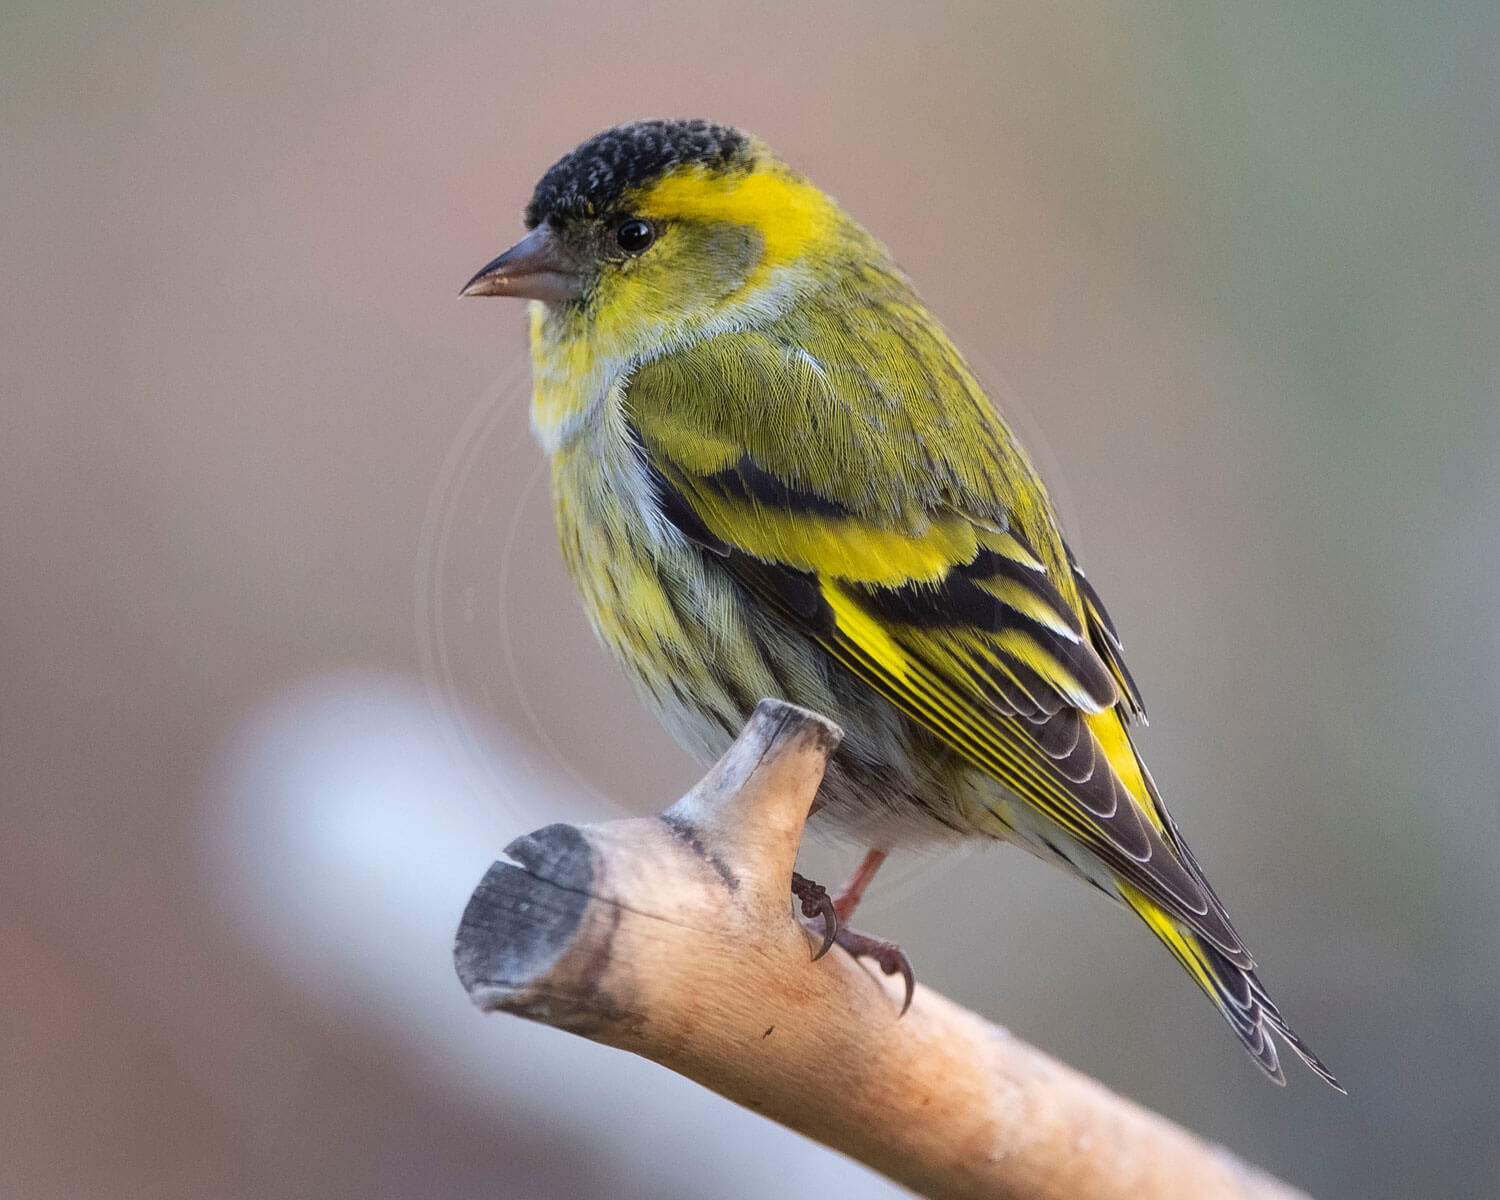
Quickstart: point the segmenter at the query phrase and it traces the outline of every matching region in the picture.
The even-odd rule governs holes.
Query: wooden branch
[[[551,825],[513,842],[472,894],[458,932],[454,954],[459,977],[479,1008],[517,1013],[644,1056],[856,1159],[927,1197],[1035,1200],[1292,1200],[1302,1195],[1110,1091],[920,985],[908,1015],[898,1019],[900,987],[838,950],[810,962],[813,938],[793,916],[789,881],[808,810],[841,731],[821,717],[780,702],[763,701],[726,755],[691,792],[658,817],[585,826]]]

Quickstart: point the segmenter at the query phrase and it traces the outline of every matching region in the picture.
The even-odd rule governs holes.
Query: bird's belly
[[[712,761],[727,747],[750,710],[745,707],[746,688],[757,681],[756,664],[740,628],[731,622],[733,598],[722,580],[713,579],[687,543],[673,545],[663,528],[626,500],[636,481],[611,478],[604,458],[559,455],[554,461],[554,508],[562,554],[596,636],[623,668],[647,704],[679,742],[700,761]],[[612,490],[605,503],[597,490],[602,486]]]
[[[645,702],[679,743],[700,762],[711,762],[727,749],[760,698],[777,697],[824,714],[842,725],[846,737],[820,793],[823,808],[814,824],[867,845],[901,846],[946,840],[977,831],[963,823],[954,771],[961,768],[946,752],[933,752],[894,706],[831,662],[822,650],[740,589],[713,557],[627,502],[592,503],[588,474],[599,470],[600,459],[570,461],[554,458],[554,504],[561,550],[596,636],[627,673]]]

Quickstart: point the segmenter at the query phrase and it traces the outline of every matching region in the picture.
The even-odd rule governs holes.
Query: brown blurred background
[[[1493,3],[1077,5],[685,5],[10,3],[0,15],[1,494],[0,1195],[7,1197],[873,1197],[899,1194],[882,1180],[640,1061],[468,1007],[448,964],[448,942],[467,891],[511,835],[551,819],[660,807],[695,776],[593,644],[562,575],[526,422],[520,309],[454,298],[459,284],[514,237],[531,183],[555,157],[598,128],[641,115],[706,115],[755,129],[881,235],[992,378],[1061,497],[1075,544],[1120,624],[1155,721],[1144,740],[1154,771],[1292,1019],[1347,1083],[1345,1100],[1293,1065],[1285,1092],[1265,1085],[1188,982],[1130,919],[1012,850],[970,853],[942,872],[908,864],[876,888],[867,923],[905,942],[925,980],[1116,1087],[1328,1198],[1494,1195],[1500,1115],[1497,721],[1500,469],[1500,12]]]

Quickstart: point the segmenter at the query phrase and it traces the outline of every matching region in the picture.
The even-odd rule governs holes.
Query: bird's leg
[[[860,902],[867,887],[887,857],[887,851],[873,849],[868,852],[846,884],[833,898],[832,904],[840,922],[847,922]]]
[[[906,953],[895,943],[853,930],[845,924],[858,906],[867,887],[887,857],[887,851],[871,848],[845,886],[832,898],[832,906],[841,925],[833,936],[838,945],[855,958],[868,958],[874,961],[886,975],[901,974],[905,983],[905,997],[901,1011],[903,1015],[910,1006],[915,986],[914,972]]]

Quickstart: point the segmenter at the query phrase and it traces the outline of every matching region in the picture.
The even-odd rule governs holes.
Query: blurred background
[[[522,310],[454,297],[469,274],[513,241],[532,182],[556,157],[599,128],[642,115],[703,115],[755,129],[884,239],[997,388],[1060,498],[1074,545],[1113,610],[1153,715],[1146,757],[1289,1016],[1350,1088],[1343,1099],[1292,1063],[1285,1092],[1266,1085],[1186,979],[1133,920],[1011,849],[970,853],[943,870],[904,863],[874,890],[864,924],[907,945],[924,980],[1129,1095],[1326,1198],[1495,1195],[1500,1108],[1497,695],[1500,597],[1500,10],[1492,3],[1317,3],[816,5],[422,3],[115,4],[8,0],[0,12],[0,554],[0,1195],[34,1200],[88,1197],[894,1197],[898,1188],[647,1063],[470,1006],[450,971],[449,942],[467,893],[509,838],[540,823],[660,809],[699,773],[646,716],[590,637],[560,566],[526,410]]]

